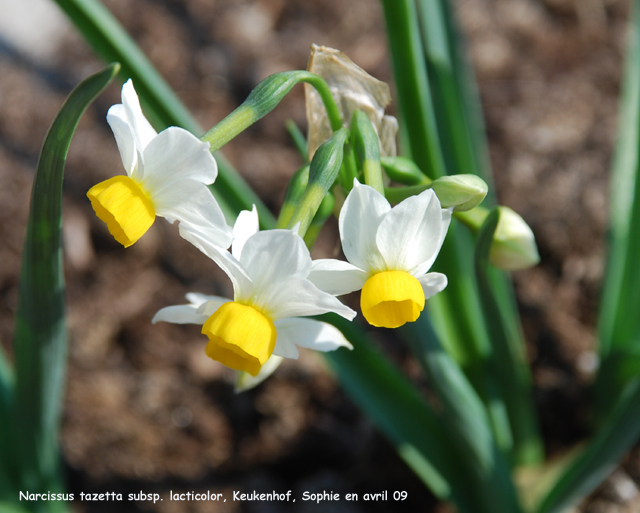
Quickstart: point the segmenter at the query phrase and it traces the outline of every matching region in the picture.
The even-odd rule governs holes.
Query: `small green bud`
[[[540,260],[534,235],[531,229],[520,215],[508,207],[500,206],[500,218],[494,235],[494,239],[490,253],[490,261],[495,266],[507,270],[520,270],[535,266]]]
[[[309,178],[309,164],[307,164],[299,169],[292,177],[287,188],[277,223],[277,228],[285,228],[288,224],[307,186]]]
[[[355,146],[356,153],[361,164],[364,172],[365,183],[377,190],[380,194],[384,194],[384,188],[380,158],[380,149],[378,136],[373,125],[367,116],[361,110],[355,110],[352,116],[351,129],[352,139]]]
[[[429,181],[416,164],[409,158],[397,156],[399,157],[382,157],[381,163],[387,175],[393,181],[405,185],[417,185],[425,183]]]
[[[320,146],[314,155],[310,165],[308,183],[289,222],[288,227],[292,228],[299,223],[299,233],[304,236],[313,218],[320,207],[326,194],[333,185],[340,169],[343,160],[345,143],[349,135],[349,129],[343,128],[336,131],[331,138]]]
[[[488,189],[488,185],[482,179],[475,175],[467,174],[459,174],[441,177],[435,181],[430,185],[438,197],[443,208],[453,207],[456,212],[471,210],[480,204],[486,196]]]

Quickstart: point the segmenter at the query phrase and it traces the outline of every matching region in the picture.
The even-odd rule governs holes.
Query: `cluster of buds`
[[[374,327],[396,328],[419,318],[427,299],[447,287],[447,276],[429,271],[441,249],[453,214],[476,211],[466,221],[483,218],[478,206],[487,192],[486,184],[474,175],[453,175],[430,182],[410,160],[395,155],[396,120],[383,112],[390,99],[388,87],[367,74],[339,51],[313,46],[309,71],[277,74],[264,80],[242,105],[200,139],[176,126],[157,134],[143,114],[131,80],[122,88],[122,103],[110,108],[107,118],[115,136],[127,176],[116,176],[95,186],[88,192],[93,208],[115,239],[126,247],[133,245],[150,227],[158,215],[178,224],[181,236],[208,256],[231,278],[234,298],[188,294],[189,304],[162,308],[152,321],[198,324],[209,340],[205,351],[209,357],[239,372],[241,389],[251,387],[273,372],[283,358],[298,358],[298,346],[325,351],[352,346],[334,326],[308,317],[333,312],[351,321],[357,314],[336,297],[361,289],[361,314]],[[208,188],[217,178],[217,164],[211,153],[272,109],[296,83],[307,82],[307,113],[309,121],[309,163],[293,180],[276,229],[260,231],[257,208],[240,213],[233,227],[228,226],[222,211]],[[510,210],[501,218],[491,256],[494,263],[508,269],[528,267],[538,259],[532,232],[517,214]],[[326,206],[337,206],[341,244],[347,261],[328,259],[312,261],[308,247],[314,219],[328,217]],[[405,186],[391,188],[391,181]]]

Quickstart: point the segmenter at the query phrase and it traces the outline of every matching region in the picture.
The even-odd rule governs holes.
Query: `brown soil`
[[[329,490],[339,493],[409,490],[401,511],[445,511],[397,457],[391,447],[343,393],[318,356],[305,351],[298,362],[288,362],[261,387],[239,396],[233,393],[231,374],[205,357],[198,328],[149,323],[157,309],[181,302],[188,290],[228,296],[231,285],[217,267],[179,237],[174,226],[158,222],[141,241],[125,252],[94,216],[85,194],[92,185],[121,171],[121,162],[104,114],[110,105],[119,102],[119,88],[113,85],[87,112],[71,148],[65,179],[65,249],[69,307],[70,357],[62,446],[71,492],[159,493],[166,499],[158,504],[118,503],[117,511],[200,512],[389,512],[389,504],[311,503],[183,503],[167,501],[168,490],[212,492],[293,490],[293,494]],[[457,5],[479,81],[500,201],[521,213],[535,231],[543,261],[538,268],[514,274],[534,374],[536,400],[549,456],[557,455],[587,435],[598,298],[603,273],[608,174],[614,140],[627,8],[625,0],[460,0]],[[107,4],[128,29],[205,128],[212,126],[240,103],[259,80],[276,71],[304,68],[311,42],[339,48],[378,79],[391,81],[381,9],[375,0],[337,1],[266,0],[225,2],[210,0],[111,0]],[[70,33],[51,64],[43,68],[18,55],[0,52],[0,341],[9,349],[15,311],[20,255],[32,178],[41,141],[70,87],[100,66],[77,35]],[[288,117],[305,126],[302,88],[295,90],[275,111],[224,148],[226,155],[272,209],[277,212],[288,178],[301,163],[282,125]],[[634,451],[606,484],[578,510],[584,513],[637,511],[640,506],[640,452]],[[115,510],[110,502],[83,502],[76,511],[89,513]],[[332,252],[335,227],[319,246],[316,256]],[[400,350],[395,351],[409,371],[416,368]]]

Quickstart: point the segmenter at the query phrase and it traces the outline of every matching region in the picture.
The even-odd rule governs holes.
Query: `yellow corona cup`
[[[353,189],[349,194],[340,213],[339,225],[342,247],[348,262],[328,259],[314,261],[309,278],[317,287],[330,294],[341,295],[361,289],[361,307],[363,315],[370,324],[379,327],[395,328],[417,320],[424,308],[425,301],[447,287],[447,277],[443,274],[429,271],[435,260],[444,240],[451,218],[452,208],[443,209],[437,195],[430,189],[404,200],[392,208],[386,198],[374,189],[355,180]]]
[[[397,328],[408,322],[413,322],[417,320],[425,305],[425,296],[421,285],[416,278],[403,271],[386,271],[375,274],[365,282],[361,295],[361,309],[366,320],[373,326],[391,328]]]
[[[253,307],[235,302],[224,303],[204,324],[201,332],[209,338],[205,353],[211,358],[220,362],[233,369],[247,372],[254,376],[258,374],[263,364],[269,359],[275,347],[277,333],[273,321]]]
[[[134,180],[126,176],[117,176],[100,183],[90,189],[87,194],[98,218],[105,222],[109,231],[119,243],[126,247],[132,246],[152,225],[155,219],[155,210],[151,201],[148,196]]]

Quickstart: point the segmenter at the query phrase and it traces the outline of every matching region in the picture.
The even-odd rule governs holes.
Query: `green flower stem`
[[[314,183],[308,185],[298,206],[288,224],[288,228],[294,228],[296,224],[300,223],[298,230],[299,234],[304,237],[316,213],[325,197],[326,191],[320,184]]]
[[[361,111],[357,110],[352,114],[351,130],[357,156],[363,168],[365,183],[373,188],[380,193],[384,195],[384,186],[382,178],[382,169],[380,161],[379,139],[377,134],[368,117]]]
[[[310,166],[307,164],[294,173],[290,181],[286,191],[282,207],[276,225],[277,228],[286,228],[294,213],[308,183]]]
[[[305,234],[322,203],[326,194],[332,186],[337,177],[343,161],[344,145],[349,135],[349,131],[345,127],[335,131],[331,139],[322,144],[314,154],[310,167],[308,184],[289,222],[288,227],[293,229],[299,222],[299,232],[301,236]]]
[[[337,130],[342,127],[342,121],[339,111],[327,84],[322,78],[307,71],[296,70],[292,71],[277,73],[266,78],[253,90],[245,101],[230,114],[200,138],[204,141],[210,143],[212,152],[216,151],[247,128],[273,110],[294,86],[302,82],[308,83],[316,89],[325,105],[332,129]]]

